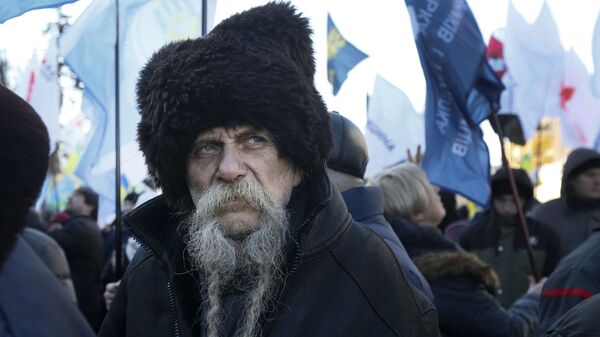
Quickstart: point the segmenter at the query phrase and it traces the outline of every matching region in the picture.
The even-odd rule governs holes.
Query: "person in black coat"
[[[151,174],[161,187],[163,194],[139,206],[124,217],[133,237],[142,245],[127,268],[100,331],[100,337],[119,336],[266,336],[379,336],[439,336],[436,313],[431,303],[409,283],[388,246],[377,234],[352,219],[338,190],[332,184],[325,173],[325,161],[332,142],[328,111],[314,86],[314,57],[308,21],[290,3],[272,2],[235,15],[220,22],[206,37],[169,43],[154,54],[139,76],[137,95],[141,116],[137,138]]]
[[[538,221],[550,225],[558,234],[562,242],[565,255],[571,252],[582,243],[588,239],[594,227],[600,224],[600,171],[600,153],[594,149],[578,148],[570,153],[564,165],[563,170],[560,198],[548,201],[543,204],[533,207],[529,215]]]
[[[444,237],[437,227],[445,214],[440,198],[422,170],[416,164],[404,163],[385,171],[375,178],[374,182],[382,187],[385,200],[385,216],[400,239],[406,247],[408,253],[430,284],[434,295],[434,303],[438,311],[441,334],[449,337],[516,336],[533,336],[537,333],[539,285],[534,291],[518,300],[508,311],[504,310],[494,296],[499,284],[497,276],[491,267],[472,254],[466,253],[455,243]]]
[[[56,336],[79,337],[91,337],[95,335],[67,293],[29,245],[19,235],[24,228],[28,210],[32,206],[39,195],[48,168],[49,140],[47,130],[41,119],[33,109],[24,101],[5,87],[0,85],[0,152],[3,161],[0,167],[0,232],[0,336],[23,337],[51,337]]]
[[[64,251],[68,261],[79,307],[90,324],[95,330],[99,329],[101,316],[102,306],[100,282],[102,250],[100,231],[96,221],[98,206],[98,194],[88,187],[80,187],[74,191],[68,201],[66,212],[69,216],[64,224],[54,223],[49,229],[49,234],[61,247]]]
[[[600,336],[600,324],[598,324],[598,314],[600,311],[600,293],[599,295],[595,295],[581,302],[563,315],[561,316],[543,336],[548,337],[587,337]]]
[[[327,175],[341,192],[349,212],[355,220],[363,224],[374,231],[383,238],[392,251],[411,283],[425,295],[432,302],[433,296],[429,285],[408,255],[404,247],[383,215],[383,194],[379,186],[365,186],[364,176],[368,160],[367,145],[361,130],[348,119],[336,112],[330,113],[332,130],[332,136],[334,144],[327,161]]]
[[[523,207],[525,213],[530,204],[534,203],[534,187],[526,171],[519,169],[512,169],[520,201],[516,201],[511,191],[507,172],[503,167],[493,175],[491,180],[492,198],[491,206],[479,215],[477,220],[463,230],[459,243],[466,250],[475,254],[494,268],[500,279],[502,285],[497,296],[500,302],[505,308],[509,308],[512,304],[528,290],[530,280],[534,277],[528,254],[526,243],[518,215],[518,207]],[[532,248],[534,262],[536,266],[538,276],[547,277],[551,274],[563,255],[561,241],[554,229],[549,225],[541,223],[529,217],[526,217],[530,244]]]
[[[540,303],[540,336],[543,336],[547,329],[559,319],[562,315],[586,299],[600,293],[600,224],[593,228],[590,237],[572,252],[561,260],[556,269],[549,277],[542,291]]]

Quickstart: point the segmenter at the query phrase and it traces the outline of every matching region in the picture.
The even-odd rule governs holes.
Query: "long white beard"
[[[199,269],[206,278],[200,286],[207,290],[208,298],[208,309],[203,318],[207,324],[208,336],[217,337],[221,334],[222,312],[221,297],[225,287],[230,284],[236,276],[243,275],[245,283],[241,285],[246,294],[246,301],[244,307],[242,321],[236,335],[247,337],[260,335],[259,319],[266,309],[270,306],[276,291],[276,286],[282,277],[281,267],[284,261],[284,249],[289,221],[284,206],[276,204],[257,182],[249,182],[242,180],[233,184],[221,184],[213,185],[198,198],[195,211],[187,218],[188,231],[184,239],[194,268]],[[256,230],[238,242],[228,237],[216,217],[229,202],[240,201],[259,211],[258,224]]]

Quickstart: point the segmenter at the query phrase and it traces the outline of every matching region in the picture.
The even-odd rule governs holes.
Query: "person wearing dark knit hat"
[[[168,44],[155,53],[140,73],[136,94],[141,118],[138,127],[138,142],[151,174],[164,193],[135,209],[123,218],[141,246],[122,279],[100,332],[100,337],[161,335],[202,336],[438,336],[436,312],[427,301],[408,283],[390,250],[376,234],[352,220],[338,191],[332,186],[325,172],[325,163],[331,143],[331,134],[326,106],[314,85],[315,64],[308,20],[287,3],[275,2],[237,14],[221,22],[205,37]],[[384,293],[380,289],[395,289]]]
[[[587,240],[596,226],[600,225],[600,178],[600,153],[596,150],[584,148],[577,148],[570,153],[563,167],[561,194],[560,198],[549,201],[532,209],[531,216],[541,222],[548,223],[558,232],[566,252],[569,253],[582,243]]]
[[[29,208],[33,205],[39,194],[48,169],[49,143],[47,129],[39,116],[27,103],[5,87],[0,85],[0,150],[3,160],[0,166],[0,241],[0,336],[95,336],[66,292],[29,245],[19,235],[23,230]]]
[[[512,169],[520,200],[515,200],[510,188],[508,173],[505,168],[501,168],[491,178],[492,200],[491,206],[480,215],[472,224],[464,229],[459,240],[461,246],[467,250],[474,253],[495,269],[499,277],[502,288],[498,290],[498,299],[505,308],[511,307],[515,301],[528,291],[533,273],[529,260],[526,245],[518,216],[517,207],[525,207],[534,200],[533,185],[526,171],[519,169]],[[552,273],[559,261],[564,255],[560,239],[557,234],[549,225],[541,223],[529,217],[526,217],[530,243],[532,248],[537,274],[546,277]]]
[[[365,137],[357,126],[348,119],[336,112],[330,113],[333,145],[327,160],[327,173],[330,179],[334,183],[341,193],[349,212],[355,220],[363,224],[378,234],[392,250],[409,281],[431,301],[433,301],[433,295],[427,282],[409,257],[405,248],[394,232],[392,228],[383,215],[384,208],[383,193],[380,186],[365,186],[364,177],[368,160],[368,152]]]

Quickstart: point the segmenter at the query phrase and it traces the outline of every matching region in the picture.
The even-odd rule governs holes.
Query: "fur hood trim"
[[[431,283],[448,276],[452,276],[467,275],[472,277],[482,283],[489,291],[493,293],[500,288],[500,282],[495,270],[472,253],[456,252],[444,252],[440,253],[428,253],[415,258],[414,262],[425,278]]]

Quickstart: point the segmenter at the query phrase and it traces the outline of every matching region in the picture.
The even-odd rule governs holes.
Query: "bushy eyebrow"
[[[272,141],[272,138],[268,132],[263,130],[260,130],[250,126],[239,127],[235,137],[237,141],[245,138],[250,136],[255,135],[263,137],[268,141]],[[199,144],[223,144],[221,133],[217,134],[213,132],[214,133],[209,133],[200,136],[194,141],[193,145],[195,146]]]

